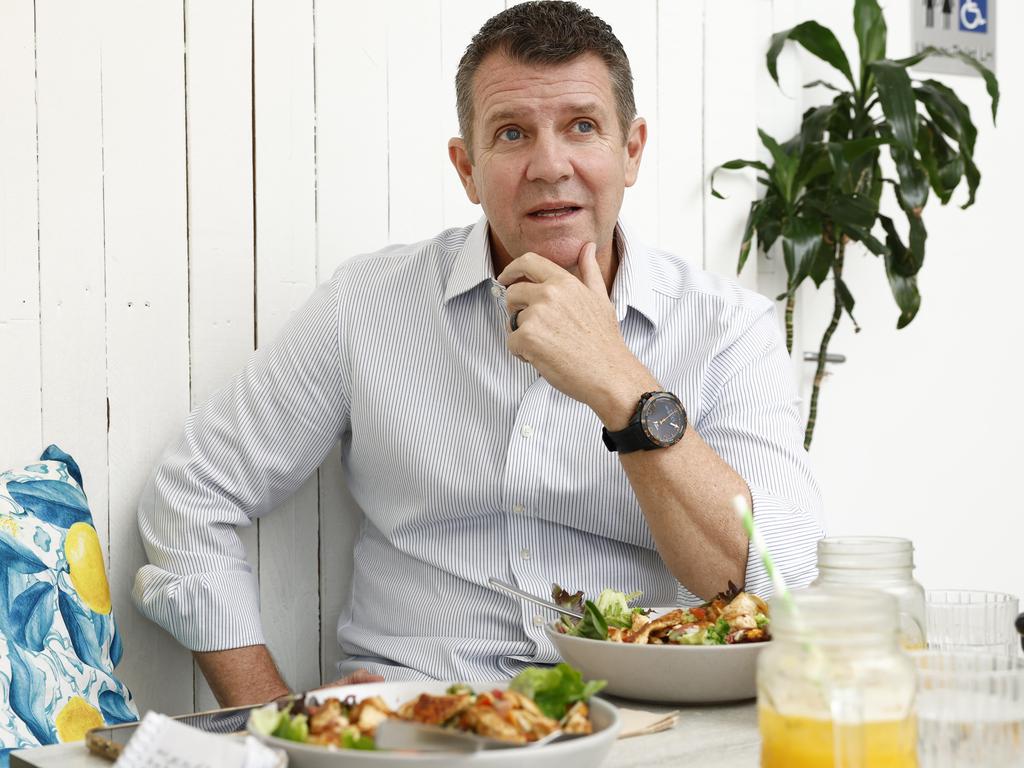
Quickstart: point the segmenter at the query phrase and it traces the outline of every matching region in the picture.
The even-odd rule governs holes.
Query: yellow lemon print
[[[71,525],[64,542],[65,556],[69,566],[71,582],[84,603],[95,612],[101,614],[109,614],[111,609],[111,602],[108,582],[103,562],[102,552],[97,533],[90,524],[79,522]]]
[[[56,716],[55,721],[58,737],[61,742],[71,742],[84,740],[87,730],[105,725],[100,713],[97,709],[80,697],[75,696],[64,705]]]

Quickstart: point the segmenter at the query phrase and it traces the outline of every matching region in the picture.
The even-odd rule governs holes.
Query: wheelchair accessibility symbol
[[[959,11],[959,30],[968,32],[987,33],[988,29],[987,10],[987,0],[961,0]]]

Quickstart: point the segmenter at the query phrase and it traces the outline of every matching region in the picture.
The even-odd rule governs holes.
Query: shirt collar
[[[657,327],[659,320],[652,281],[649,249],[632,237],[628,228],[621,220],[616,225],[615,236],[619,249],[619,264],[610,299],[615,307],[617,319],[622,322],[630,306]],[[485,283],[494,283],[495,278],[489,240],[489,225],[484,215],[473,226],[456,257],[446,285],[444,303]]]

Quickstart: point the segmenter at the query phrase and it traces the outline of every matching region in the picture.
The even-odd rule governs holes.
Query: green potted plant
[[[932,191],[945,206],[962,180],[966,179],[968,197],[962,208],[972,206],[981,177],[973,159],[977,131],[967,107],[949,87],[933,79],[911,79],[907,69],[931,55],[955,56],[977,70],[986,81],[994,123],[999,101],[998,83],[993,73],[970,55],[929,48],[905,59],[886,59],[886,24],[877,0],[854,0],[853,22],[860,55],[859,72],[855,74],[833,31],[811,20],[774,34],[767,53],[767,70],[778,84],[777,59],[786,41],[793,41],[835,69],[846,80],[840,84],[818,80],[804,86],[826,88],[834,94],[830,102],[804,111],[799,132],[782,144],[762,130],[758,132],[773,161],[735,159],[718,166],[712,174],[712,193],[721,199],[713,184],[717,171],[756,168],[765,195],[751,204],[739,253],[738,272],[748,260],[754,235],[764,252],[780,243],[787,275],[785,320],[787,348],[792,355],[794,310],[798,287],[810,278],[818,289],[831,277],[835,308],[820,343],[805,435],[805,449],[811,446],[829,343],[845,311],[859,332],[853,313],[855,300],[842,276],[848,245],[858,242],[882,260],[899,313],[897,329],[912,322],[921,304],[916,277],[924,261],[927,232],[921,215]],[[897,217],[906,220],[905,228],[881,210],[885,186],[891,187]],[[883,168],[883,147],[891,159]]]

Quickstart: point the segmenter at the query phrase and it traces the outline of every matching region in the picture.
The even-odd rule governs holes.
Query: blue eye
[[[577,130],[582,133],[589,133],[595,131],[595,126],[591,121],[587,120],[581,120],[576,123]]]
[[[522,138],[522,132],[517,128],[505,128],[499,134],[500,138],[509,141],[515,141]]]

